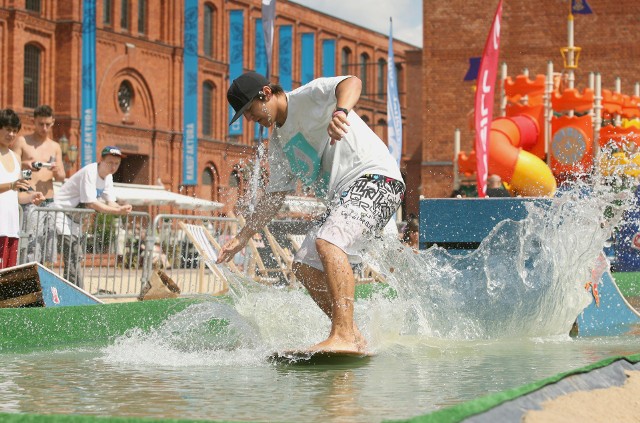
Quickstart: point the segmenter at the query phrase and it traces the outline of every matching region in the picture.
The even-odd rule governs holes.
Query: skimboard
[[[310,351],[288,350],[290,351],[275,352],[268,357],[269,361],[277,364],[294,365],[359,365],[366,364],[374,354],[367,353],[344,351]]]

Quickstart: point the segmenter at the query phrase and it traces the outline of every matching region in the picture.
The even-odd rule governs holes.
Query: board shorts
[[[326,212],[316,221],[313,227],[307,234],[293,260],[320,270],[325,270],[316,249],[316,239],[322,239],[340,248],[346,253],[350,263],[356,265],[362,262],[362,254],[372,239],[381,236],[383,230],[402,202],[406,188],[403,182],[381,175],[367,174],[360,177],[329,205]]]

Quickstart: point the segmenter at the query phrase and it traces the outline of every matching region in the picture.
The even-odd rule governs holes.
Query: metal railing
[[[39,262],[83,289],[98,296],[137,296],[142,286],[148,279],[144,266],[144,252],[140,240],[145,238],[150,222],[150,214],[142,212],[133,212],[125,216],[121,216],[97,213],[90,209],[42,207],[30,207],[24,212],[19,249],[19,263]]]
[[[31,206],[23,212],[19,248],[19,263],[36,262],[41,263],[66,279],[98,297],[137,297],[148,283],[154,271],[161,269],[179,286],[182,295],[209,294],[215,295],[226,290],[225,282],[206,269],[206,265],[193,244],[179,226],[178,222],[204,225],[219,243],[223,244],[237,233],[238,223],[236,219],[216,217],[172,214],[159,214],[152,222],[149,213],[135,212],[122,216],[97,213],[92,209],[40,207]],[[238,254],[238,260],[243,260],[243,254]]]

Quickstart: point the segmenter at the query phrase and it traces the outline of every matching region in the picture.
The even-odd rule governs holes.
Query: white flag
[[[268,80],[271,75],[272,49],[275,18],[276,0],[262,0],[262,11],[263,31],[267,60],[267,72],[266,76]]]
[[[400,166],[402,151],[402,120],[397,85],[396,69],[395,65],[393,49],[392,22],[390,17],[389,47],[387,69],[387,113],[388,135],[388,147],[392,156],[396,159],[398,166]]]

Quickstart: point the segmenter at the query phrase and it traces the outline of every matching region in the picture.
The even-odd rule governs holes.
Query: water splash
[[[391,238],[378,241],[370,254],[380,270],[386,274],[390,288],[355,303],[356,320],[373,351],[392,349],[398,345],[445,340],[477,340],[567,336],[576,317],[592,300],[584,287],[595,261],[622,218],[622,211],[631,203],[629,191],[613,189],[610,183],[591,183],[577,182],[566,186],[561,194],[547,202],[527,203],[528,217],[520,221],[503,221],[497,225],[476,250],[464,255],[454,255],[437,246],[417,253]],[[105,359],[119,362],[176,365],[226,365],[236,363],[263,365],[269,352],[315,344],[327,336],[331,323],[303,290],[288,290],[262,286],[249,279],[230,275],[233,306],[214,300],[194,305],[169,318],[162,327],[148,333],[134,329],[105,350]]]

